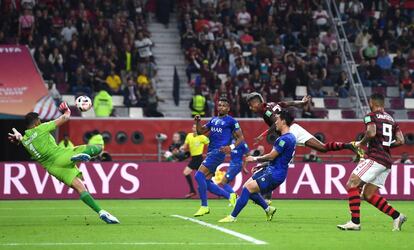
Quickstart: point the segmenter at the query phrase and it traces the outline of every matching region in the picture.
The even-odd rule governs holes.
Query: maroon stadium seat
[[[410,111],[407,112],[408,119],[414,119],[414,110],[412,110]]]
[[[328,113],[329,112],[325,109],[314,109],[313,112],[315,117],[318,118],[325,119],[327,117]]]
[[[356,114],[354,110],[342,110],[342,118],[345,119],[354,119],[356,118]]]
[[[326,108],[330,109],[334,109],[338,108],[338,99],[336,98],[326,98],[325,100],[324,98],[324,103]]]
[[[403,109],[404,107],[404,100],[400,98],[394,98],[390,99],[390,107],[393,109]]]
[[[382,94],[384,97],[386,94],[386,88],[384,87],[373,87],[372,89],[372,93]]]
[[[389,86],[395,86],[397,85],[397,81],[394,76],[390,75],[385,76],[383,77],[384,79],[385,82],[386,80],[386,85]]]

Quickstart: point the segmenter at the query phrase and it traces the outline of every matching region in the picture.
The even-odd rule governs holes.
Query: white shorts
[[[353,171],[353,174],[357,175],[362,181],[366,183],[370,183],[380,188],[384,187],[385,180],[386,180],[391,170],[380,164],[370,159],[363,159],[365,160],[361,161]]]
[[[304,146],[306,141],[307,141],[312,138],[314,138],[315,137],[311,134],[309,132],[299,125],[295,123],[290,126],[290,133],[292,133],[296,138],[296,144],[302,146]]]

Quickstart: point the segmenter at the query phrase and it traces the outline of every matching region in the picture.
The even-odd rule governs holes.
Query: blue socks
[[[246,205],[249,199],[250,195],[250,193],[248,189],[243,187],[241,195],[237,200],[235,207],[231,214],[231,216],[235,217],[239,216],[238,215],[241,211]]]
[[[255,203],[259,205],[265,210],[269,207],[268,206],[266,202],[263,198],[259,193],[250,193],[248,189],[244,187],[242,190],[241,196],[238,198],[234,209],[231,214],[232,217],[237,217],[238,215],[241,211],[246,205],[250,197]]]
[[[258,193],[253,193],[251,194],[250,195],[250,199],[251,199],[257,204],[263,208],[265,211],[268,207],[268,205],[262,196]]]
[[[229,193],[234,193],[234,191],[230,185],[228,184],[224,184],[223,187],[223,189]]]
[[[205,175],[201,172],[197,171],[195,175],[195,178],[198,184],[198,189],[199,195],[201,202],[201,206],[207,206],[207,186],[206,179]]]
[[[218,196],[225,197],[227,199],[231,198],[230,197],[230,193],[224,190],[213,182],[212,180],[208,180],[207,183],[207,187],[208,191],[209,191],[214,194]]]

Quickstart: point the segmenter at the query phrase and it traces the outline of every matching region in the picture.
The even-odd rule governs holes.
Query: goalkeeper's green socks
[[[89,193],[90,192],[85,191],[80,194],[80,199],[87,205],[91,208],[97,213],[99,213],[102,209],[100,207]]]
[[[87,145],[85,150],[82,153],[88,154],[89,156],[93,157],[100,154],[102,151],[102,146],[100,145]]]

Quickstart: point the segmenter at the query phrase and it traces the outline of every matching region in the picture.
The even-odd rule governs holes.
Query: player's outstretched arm
[[[275,149],[271,149],[273,150],[269,153],[262,156],[258,156],[256,157],[252,156],[248,156],[246,159],[247,162],[265,162],[274,160],[279,154]]]
[[[398,147],[404,144],[405,142],[404,136],[402,131],[399,129],[398,129],[395,135],[396,137],[395,141],[391,144],[391,148]]]
[[[208,129],[205,125],[203,127],[201,124],[201,119],[199,115],[196,115],[194,118],[194,119],[196,126],[196,130],[198,135],[202,135],[206,134],[209,130]]]
[[[281,105],[287,107],[291,106],[298,107],[302,107],[306,104],[311,100],[311,96],[309,95],[305,96],[304,96],[301,101],[290,101],[280,102],[283,104]]]
[[[14,128],[12,128],[12,132],[14,133],[8,133],[8,138],[10,142],[19,145],[23,137],[20,132],[16,131],[18,130]]]
[[[60,126],[67,122],[70,118],[71,112],[66,102],[62,102],[59,107],[59,109],[63,114],[58,118],[54,120],[55,123],[58,128]]]

